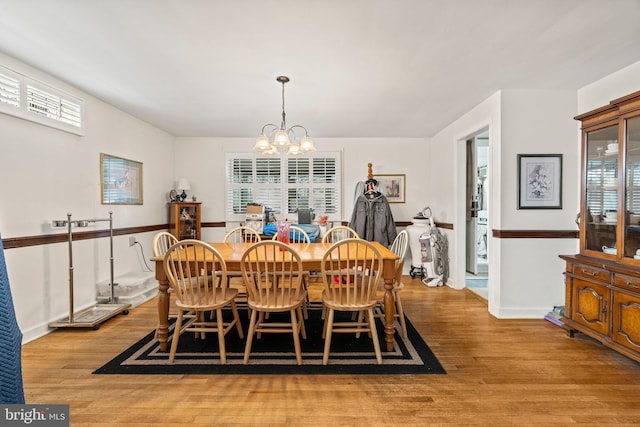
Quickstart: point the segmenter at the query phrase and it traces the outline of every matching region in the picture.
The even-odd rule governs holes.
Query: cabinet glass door
[[[615,255],[617,250],[616,239],[616,232],[618,221],[618,160],[619,156],[618,143],[618,126],[616,125],[588,132],[586,136],[586,172],[585,199],[586,203],[585,226],[585,245],[586,249]]]
[[[186,239],[193,239],[197,238],[196,216],[197,214],[195,206],[185,206],[181,208],[179,222],[179,240]]]
[[[636,257],[640,260],[640,150],[640,116],[626,120],[626,167],[625,200],[625,210],[624,257]]]

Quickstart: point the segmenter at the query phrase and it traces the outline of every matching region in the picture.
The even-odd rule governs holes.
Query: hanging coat
[[[385,196],[378,193],[372,197],[362,194],[357,198],[349,225],[352,228],[357,232],[360,237],[368,241],[375,241],[380,243],[386,247],[389,247],[397,236],[397,232],[389,204]]]

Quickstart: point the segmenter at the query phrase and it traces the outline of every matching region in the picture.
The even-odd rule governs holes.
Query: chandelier
[[[291,80],[286,76],[279,76],[276,80],[282,84],[282,121],[280,126],[273,124],[266,124],[262,127],[261,134],[257,138],[253,149],[259,151],[266,155],[280,155],[280,149],[287,149],[287,155],[298,155],[310,152],[316,151],[313,141],[309,136],[307,129],[300,125],[296,125],[286,128],[286,122],[284,88],[285,84]],[[301,135],[304,130],[304,136]],[[298,129],[298,134],[295,133]]]

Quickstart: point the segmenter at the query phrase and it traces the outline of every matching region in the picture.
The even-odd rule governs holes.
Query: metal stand
[[[113,225],[112,212],[109,212],[109,219],[71,220],[71,213],[67,213],[67,220],[54,220],[51,224],[55,227],[67,226],[68,232],[69,276],[69,316],[62,319],[56,322],[49,323],[49,326],[58,328],[67,327],[80,327],[98,329],[99,324],[121,313],[128,314],[128,309],[131,304],[119,304],[115,295],[114,287],[117,285],[114,281],[113,231]],[[111,295],[108,304],[98,304],[74,314],[74,272],[73,274],[72,226],[87,227],[90,223],[103,222],[109,221],[110,239],[110,277]]]

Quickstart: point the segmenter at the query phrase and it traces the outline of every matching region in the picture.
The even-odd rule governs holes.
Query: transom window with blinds
[[[82,135],[84,126],[83,122],[84,104],[82,100],[46,84],[32,79],[0,65],[0,111],[24,119],[77,134]]]
[[[289,157],[268,157],[261,154],[247,153],[226,153],[226,221],[241,221],[245,220],[246,206],[250,203],[258,203],[271,208],[280,219],[286,219],[288,215],[293,215],[301,208],[312,208],[317,215],[327,215],[341,217],[341,152],[315,152],[303,156]]]

